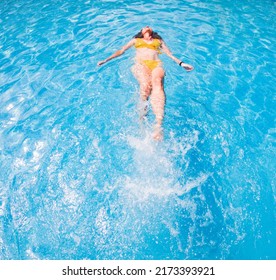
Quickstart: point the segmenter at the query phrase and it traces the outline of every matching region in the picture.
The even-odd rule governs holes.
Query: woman
[[[156,124],[154,129],[153,138],[156,140],[162,140],[162,124],[164,116],[165,97],[164,88],[164,78],[165,74],[159,55],[161,51],[167,55],[182,67],[188,71],[193,70],[193,66],[187,64],[173,56],[161,37],[148,26],[145,26],[139,33],[135,35],[133,39],[119,50],[105,60],[98,62],[99,67],[110,60],[123,54],[128,49],[133,46],[136,48],[136,62],[132,69],[133,73],[140,85],[140,92],[141,100],[145,105],[150,96],[151,106],[156,118]],[[146,105],[143,109],[144,115],[146,114]]]

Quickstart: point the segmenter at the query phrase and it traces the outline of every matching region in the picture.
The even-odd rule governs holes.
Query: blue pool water
[[[257,1],[203,0],[142,1],[44,0],[1,0],[0,5],[0,152],[1,159],[0,182],[0,259],[276,259],[275,117],[275,2],[270,0]],[[134,53],[133,48],[119,58],[99,68],[97,62],[109,56],[130,40],[145,25],[150,25],[162,36],[174,55],[193,65],[196,69],[189,74],[164,55],[160,56],[166,69],[165,88],[167,99],[163,143],[154,143],[151,138],[153,115],[149,114],[147,123],[141,127],[138,121],[137,105],[139,88],[130,70]]]

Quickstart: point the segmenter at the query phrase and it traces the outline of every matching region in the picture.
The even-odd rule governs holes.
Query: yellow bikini
[[[144,40],[140,38],[136,38],[135,47],[136,48],[147,48],[155,50],[159,52],[160,54],[160,51],[161,43],[159,39],[152,39],[154,40],[150,43],[145,42]]]
[[[161,65],[161,61],[157,60],[141,60],[142,64],[143,64],[148,67],[151,71],[156,68],[156,67]]]
[[[145,42],[144,40],[140,38],[136,38],[135,47],[136,48],[146,48],[155,50],[159,53],[161,53],[160,49],[161,45],[161,44],[160,40],[156,39],[152,39],[154,40],[150,43]],[[141,63],[149,68],[151,71],[157,67],[161,64],[161,61],[159,60],[141,60]]]

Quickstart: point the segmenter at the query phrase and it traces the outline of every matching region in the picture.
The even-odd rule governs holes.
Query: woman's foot
[[[161,125],[160,124],[156,124],[154,128],[153,134],[152,135],[154,140],[157,141],[162,141],[163,139],[163,129]]]

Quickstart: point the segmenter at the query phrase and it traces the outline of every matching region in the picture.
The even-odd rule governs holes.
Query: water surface
[[[0,156],[0,259],[276,259],[275,235],[275,89],[275,3],[271,1],[186,0],[158,1],[41,1],[3,0],[0,4]],[[149,114],[148,121],[143,127],[139,126],[137,107],[139,88],[130,70],[133,63],[134,49],[130,50],[121,57],[99,68],[95,65],[125,44],[145,25],[149,25],[161,35],[175,56],[195,66],[194,72],[188,73],[165,55],[161,56],[166,70],[165,87],[167,98],[163,143],[154,143],[151,138],[153,115]]]

